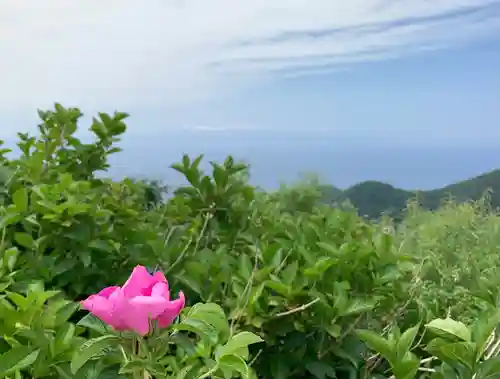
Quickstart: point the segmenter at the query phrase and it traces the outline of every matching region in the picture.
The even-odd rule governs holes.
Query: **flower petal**
[[[161,271],[156,271],[153,276],[157,283],[158,282],[167,282],[167,281],[164,275]]]
[[[138,296],[132,299],[129,299],[128,304],[129,305],[123,314],[122,319],[127,328],[133,330],[142,335],[144,335],[148,333],[150,329],[150,322],[156,318],[165,311],[169,304],[168,300],[162,297],[154,296]]]
[[[179,294],[179,298],[175,300],[169,302],[166,308],[162,314],[157,317],[158,327],[165,328],[169,326],[181,312],[185,305],[185,297],[182,291]]]
[[[153,296],[161,297],[169,301],[170,299],[169,287],[167,282],[159,282],[161,283],[156,283],[152,288],[151,292],[151,296],[155,297]]]
[[[91,295],[85,300],[81,302],[82,306],[95,316],[107,324],[114,327],[115,323],[115,320],[113,316],[113,306],[112,302],[105,297],[97,295]]]
[[[100,296],[107,298],[109,298],[111,294],[120,288],[119,286],[109,286],[111,287],[107,287],[100,291],[97,295]]]
[[[160,327],[168,326],[177,316],[185,303],[184,294],[180,293],[179,299],[170,302],[169,286],[164,274],[160,272],[150,275],[147,269],[143,266],[137,265],[123,287],[113,286],[105,288],[96,295],[91,296],[82,302],[82,306],[116,330],[132,330],[142,335],[146,335],[150,330],[151,320],[158,320]]]
[[[132,298],[138,296],[143,295],[143,292],[155,284],[155,280],[149,273],[145,267],[138,265],[134,269],[126,283],[121,287],[126,298]]]

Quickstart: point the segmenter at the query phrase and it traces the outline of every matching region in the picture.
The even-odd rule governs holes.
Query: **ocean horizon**
[[[339,149],[310,146],[306,144],[302,150],[282,148],[241,149],[237,151],[208,149],[204,151],[191,148],[183,151],[176,149],[165,149],[161,151],[143,148],[141,152],[126,150],[112,158],[112,166],[109,172],[113,177],[121,177],[125,176],[148,179],[160,180],[166,184],[175,187],[185,183],[179,174],[168,167],[173,163],[181,160],[182,154],[186,153],[192,158],[199,154],[204,153],[202,168],[208,169],[210,160],[221,162],[229,155],[248,164],[250,168],[250,182],[254,185],[267,189],[276,189],[281,184],[294,184],[309,174],[316,175],[321,183],[330,184],[340,188],[346,188],[357,183],[368,180],[375,180],[385,182],[394,186],[410,190],[425,190],[438,188],[477,176],[500,167],[500,155],[495,148],[410,147],[402,148],[382,148],[378,149],[368,148]]]

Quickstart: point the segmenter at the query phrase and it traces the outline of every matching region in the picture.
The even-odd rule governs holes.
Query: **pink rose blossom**
[[[164,275],[160,271],[151,276],[145,267],[140,265],[135,267],[130,277],[122,287],[114,286],[105,288],[98,293],[90,296],[81,303],[84,308],[116,330],[127,330],[134,331],[141,335],[147,335],[150,331],[151,320],[155,320],[159,328],[166,328],[173,322],[185,305],[185,298],[183,293],[179,291],[179,298],[171,301],[168,283]]]

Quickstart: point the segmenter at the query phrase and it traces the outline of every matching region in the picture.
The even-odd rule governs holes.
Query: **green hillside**
[[[416,198],[424,208],[432,210],[437,209],[443,201],[451,197],[458,202],[473,200],[479,200],[490,190],[491,206],[500,208],[500,170],[494,170],[487,173],[437,189],[425,191],[407,190],[395,187],[389,184],[377,181],[365,181],[354,185],[344,190],[331,186],[325,186],[321,188],[323,200],[329,203],[340,203],[348,200],[361,214],[371,218],[378,218],[382,213],[397,217],[405,208],[408,201]]]

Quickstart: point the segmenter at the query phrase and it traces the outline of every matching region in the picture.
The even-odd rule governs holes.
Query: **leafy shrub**
[[[431,354],[431,356],[420,360],[412,351],[418,344],[416,340],[420,327],[417,325],[401,333],[398,327],[393,328],[389,334],[388,338],[384,338],[369,330],[359,330],[358,335],[367,342],[370,347],[388,361],[395,379],[407,379],[416,377],[418,373],[432,373],[432,377],[436,379],[469,379],[476,378],[481,379],[498,377],[500,370],[499,344],[496,330],[500,322],[500,310],[491,310],[485,314],[468,327],[463,323],[448,317],[433,320],[425,325],[425,333],[431,335],[429,342],[425,344],[424,350]]]
[[[88,368],[88,363],[93,361],[101,370],[112,369],[119,374],[133,377],[182,378],[231,377],[236,374],[244,379],[255,375],[252,369],[248,367],[246,361],[249,357],[248,346],[263,341],[257,336],[248,332],[233,334],[227,321],[226,316],[220,307],[212,303],[203,304],[199,303],[183,312],[180,323],[175,323],[165,332],[156,331],[145,339],[131,333],[117,333],[105,326],[91,315],[85,317],[78,323],[96,331],[98,335],[80,346],[75,352],[71,361],[70,370],[74,374]]]
[[[107,159],[109,155],[120,150],[114,145],[125,130],[123,119],[128,115],[116,112],[114,116],[101,113],[99,119],[94,119],[90,129],[96,137],[95,143],[84,144],[74,136],[81,113],[78,109],[66,109],[56,104],[55,111],[39,112],[42,122],[38,138],[19,133],[20,158],[9,160],[3,157],[3,170],[9,173],[4,185],[6,198],[0,212],[0,228],[4,233],[5,248],[19,248],[23,268],[22,273],[26,278],[39,278],[50,287],[62,289],[72,298],[81,298],[104,286],[108,280],[120,281],[138,261],[146,259],[148,238],[153,232],[145,222],[147,203],[145,196],[145,186],[131,181],[115,182],[97,177],[98,172],[108,169]]]
[[[25,294],[10,292],[0,298],[0,312],[1,316],[0,329],[2,336],[2,345],[0,349],[0,377],[7,376],[21,370],[26,370],[32,378],[50,377],[57,376],[66,363],[70,361],[74,350],[85,341],[79,334],[74,324],[67,322],[79,305],[60,298],[57,291],[45,291],[41,285],[32,285]]]
[[[448,205],[434,213],[411,209],[407,217],[396,227],[386,218],[375,224],[357,216],[354,210],[321,205],[322,190],[305,185],[268,194],[248,184],[248,167],[229,157],[222,163],[212,162],[209,174],[199,169],[203,156],[192,159],[187,156],[171,167],[185,176],[188,184],[175,190],[167,200],[163,198],[164,188],[159,183],[126,179],[117,182],[103,177],[110,155],[119,151],[118,140],[125,131],[125,113],[100,114],[89,127],[96,140],[85,144],[75,137],[81,111],[56,104],[55,111],[39,112],[42,121],[38,136],[19,135],[20,157],[8,158],[8,151],[0,150],[0,251],[3,256],[0,272],[0,311],[6,314],[1,351],[8,355],[19,343],[30,358],[7,375],[18,372],[36,377],[102,377],[120,372],[136,375],[139,367],[155,377],[205,377],[256,376],[260,378],[372,378],[393,375],[408,378],[420,374],[423,359],[454,366],[438,350],[429,349],[433,319],[453,319],[468,324],[499,303],[498,279],[500,217],[478,204]],[[144,348],[156,351],[162,346],[161,365],[144,351],[135,351],[130,337],[112,334],[94,319],[70,312],[64,322],[44,324],[45,314],[60,303],[75,311],[74,303],[112,283],[122,282],[137,264],[166,272],[174,291],[183,290],[189,303],[178,324],[172,325],[167,334],[144,342]],[[264,341],[239,351],[236,357],[220,363],[220,349],[251,332]],[[61,334],[68,338],[60,351],[53,348]],[[16,324],[11,314],[25,321]],[[478,365],[464,374],[477,373]],[[44,338],[29,339],[40,332]],[[127,359],[123,366],[123,347]]]
[[[18,252],[14,247],[7,250],[0,249],[0,372],[1,378],[13,375],[19,378],[21,371],[33,378],[56,377],[66,364],[71,360],[74,350],[85,341],[75,324],[68,321],[77,309],[78,304],[64,299],[58,291],[46,290],[41,282],[33,282],[28,284],[25,292],[12,292],[11,287],[15,282]]]
[[[228,377],[236,375],[245,378],[255,377],[254,371],[246,364],[249,357],[248,345],[263,341],[257,336],[248,332],[233,333],[222,309],[215,304],[196,304],[185,311],[180,322],[172,324],[167,330],[155,329],[145,337],[126,331],[117,332],[90,314],[75,324],[68,321],[80,304],[63,299],[59,291],[48,291],[38,282],[28,285],[26,293],[11,292],[8,287],[13,283],[15,260],[16,256],[10,252],[2,256],[0,272],[3,284],[0,294],[0,377],[27,378],[108,378],[124,377],[143,378],[147,377],[164,378],[203,378],[222,374]]]
[[[182,165],[173,166],[185,175],[191,185],[177,190],[164,207],[172,217],[195,226],[192,244],[175,243],[172,236],[159,264],[169,272],[174,283],[190,292],[189,298],[219,302],[229,313],[232,320],[239,328],[257,333],[265,340],[267,345],[256,350],[256,368],[263,377],[285,378],[302,376],[309,372],[315,375],[346,367],[351,371],[362,364],[362,356],[353,357],[353,351],[360,348],[352,332],[355,325],[380,326],[376,317],[395,312],[411,283],[401,279],[408,275],[403,263],[411,262],[410,257],[402,256],[393,248],[391,236],[383,233],[353,213],[316,206],[309,212],[291,212],[290,206],[282,207],[279,198],[254,191],[235,174],[245,167],[235,167],[229,158],[223,166],[213,165],[212,176],[198,170],[201,156],[192,162],[185,156]],[[346,356],[350,363],[346,366]]]

